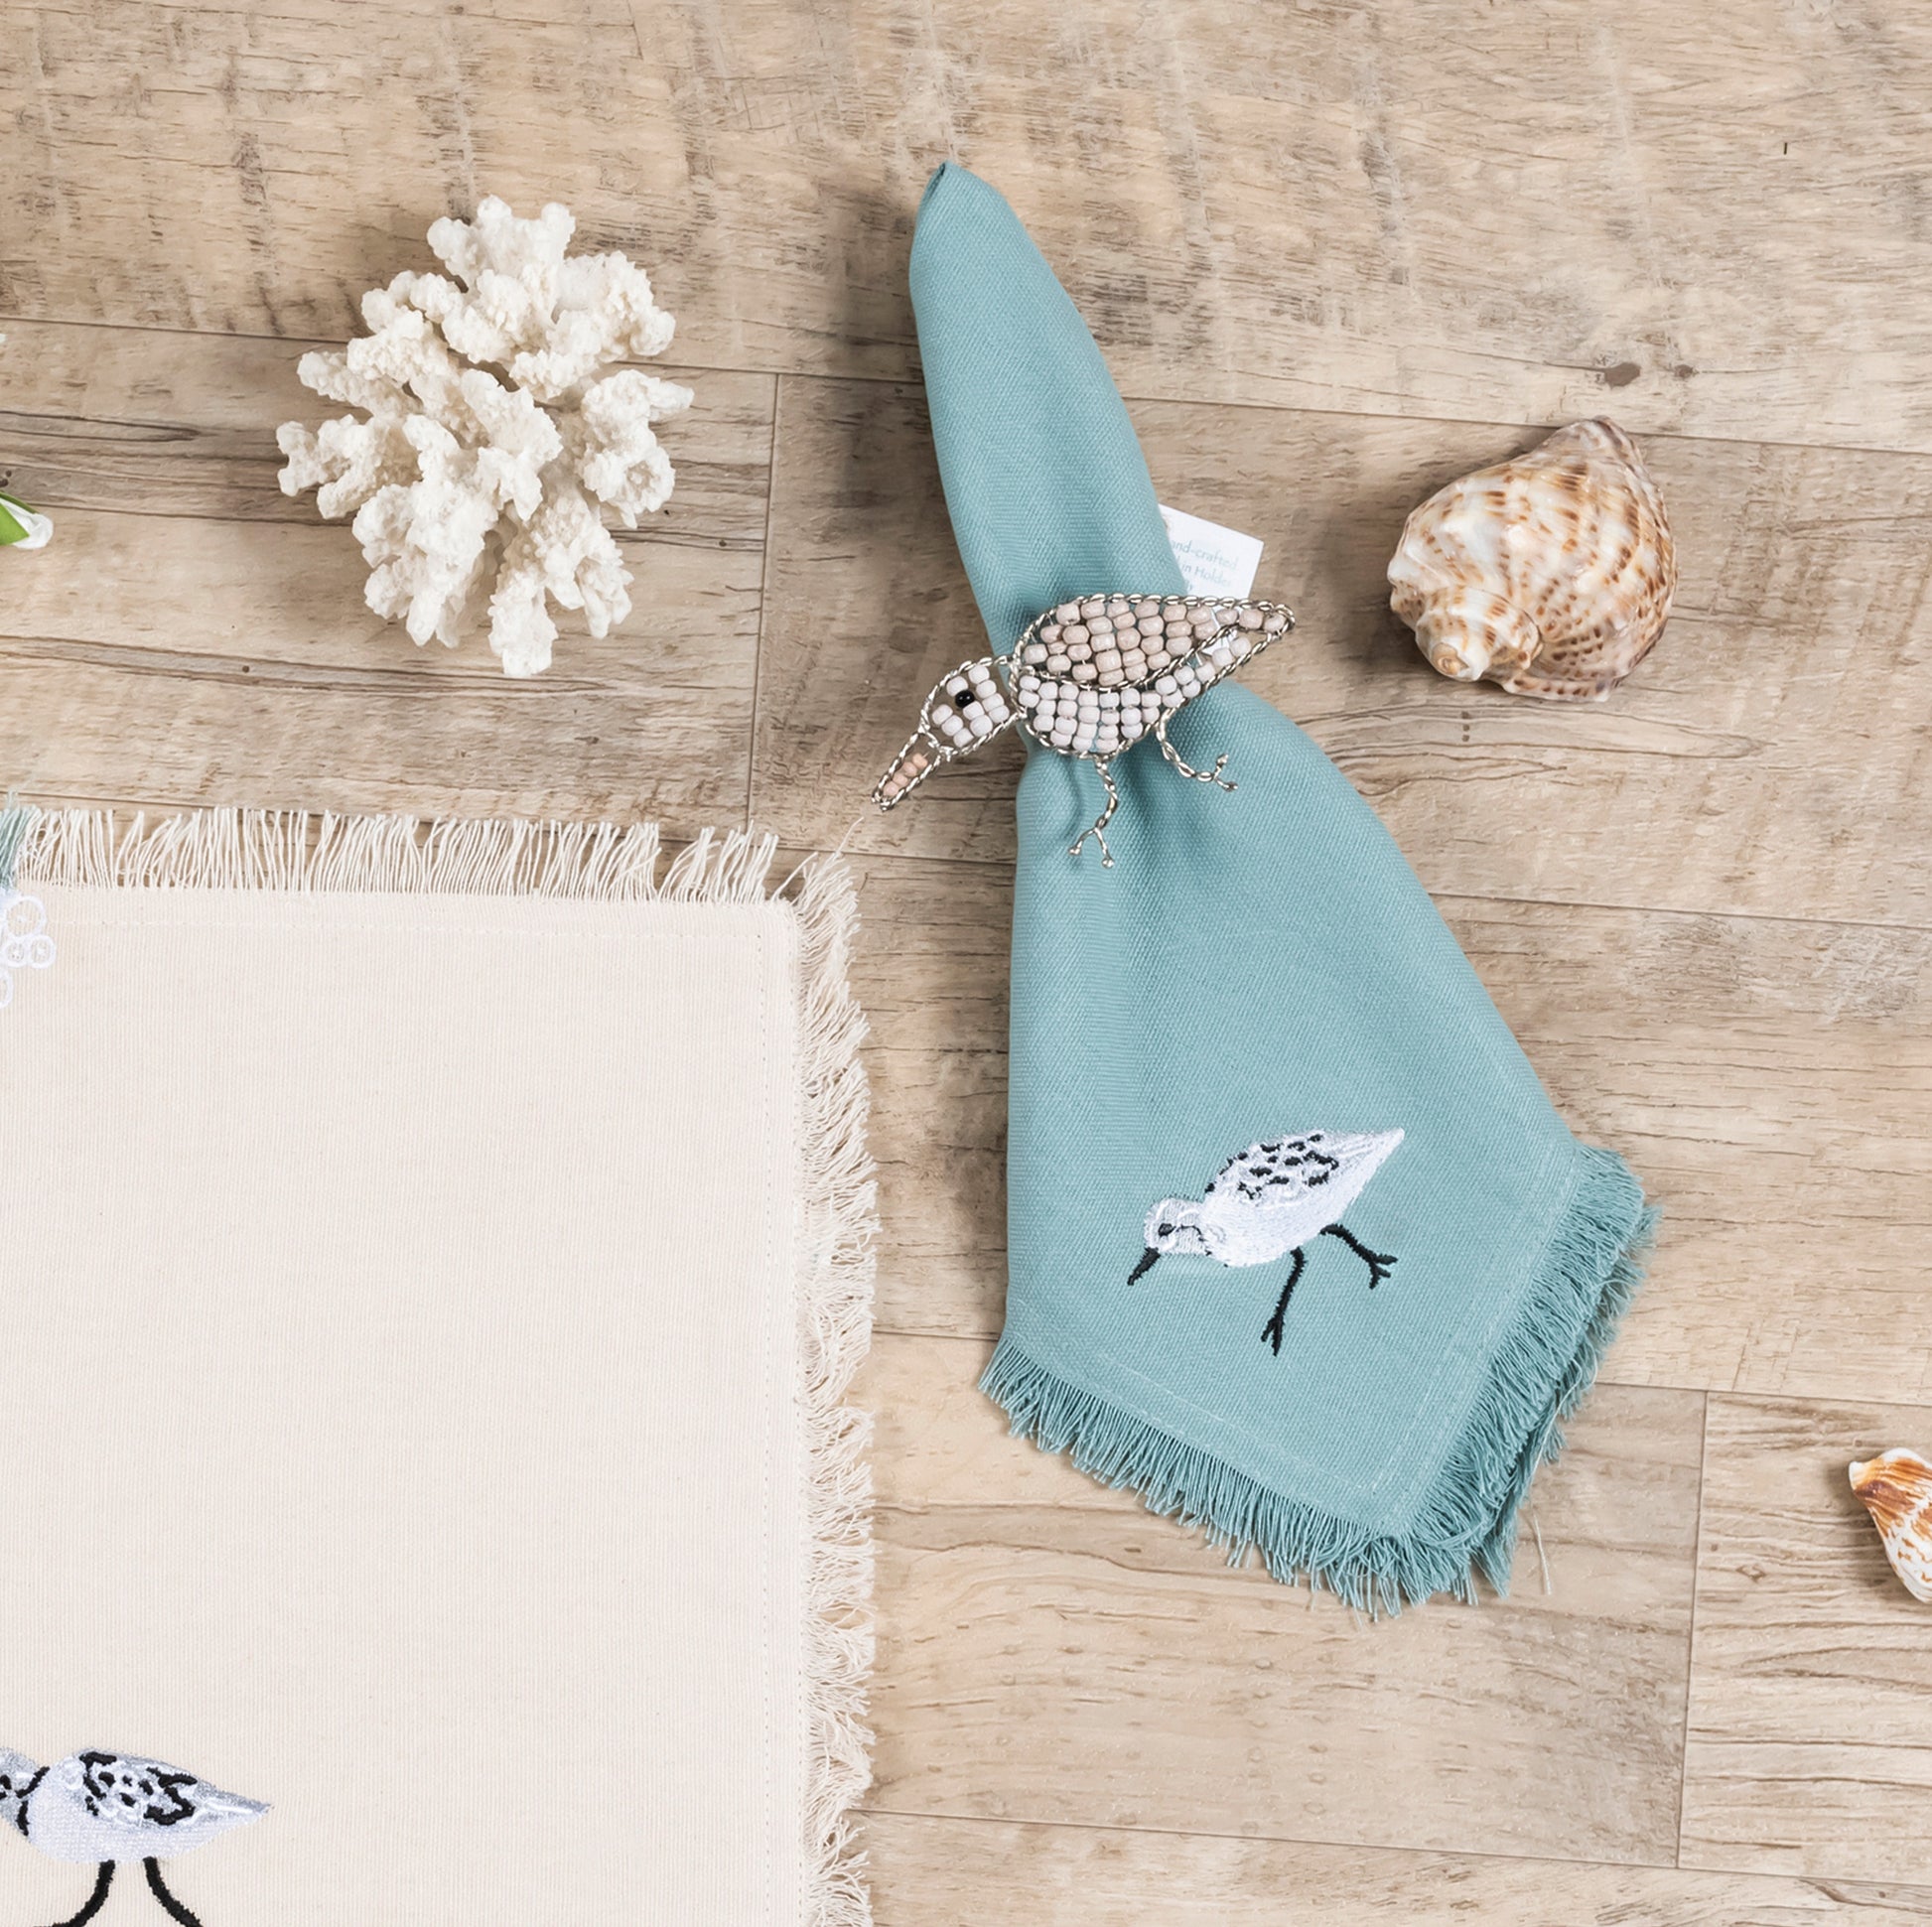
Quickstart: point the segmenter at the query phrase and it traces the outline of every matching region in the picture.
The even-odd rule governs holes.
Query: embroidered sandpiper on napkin
[[[1187,607],[1143,455],[1103,362],[1077,313],[1001,196],[950,164],[933,176],[919,213],[909,270],[933,433],[957,543],[997,655],[1031,635],[1010,703],[984,672],[941,688],[940,724],[881,787],[890,804],[935,763],[982,736],[1034,702],[1035,727],[1019,792],[1019,863],[1013,945],[1008,1319],[984,1383],[1022,1432],[1292,1578],[1305,1575],[1370,1609],[1506,1581],[1519,1505],[1634,1289],[1647,1216],[1638,1184],[1618,1157],[1574,1140],[1418,882],[1370,809],[1307,736],[1225,674],[1273,624],[1264,605],[1218,615]],[[1111,868],[1091,836],[1109,800],[1084,745],[1112,754]],[[1130,651],[1167,639],[1184,658],[1165,684]],[[1287,633],[1276,657],[1321,639]],[[1060,676],[1057,711],[1038,691]]]
[[[117,831],[106,817],[13,811],[0,820],[0,1187],[10,1459],[0,1588],[0,1885],[10,1923],[174,1917],[211,1927],[536,1927],[536,1923],[858,1925],[868,1914],[843,1816],[864,1783],[870,1559],[862,1424],[841,1397],[868,1339],[870,1189],[858,1014],[844,986],[853,895],[837,866],[808,869],[792,898],[767,894],[768,843],[707,837],[670,862],[651,829],[214,815]]]

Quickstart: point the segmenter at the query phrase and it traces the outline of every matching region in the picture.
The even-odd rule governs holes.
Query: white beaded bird
[[[1279,1356],[1289,1302],[1306,1266],[1306,1244],[1322,1232],[1338,1238],[1369,1266],[1371,1290],[1387,1276],[1396,1257],[1369,1250],[1339,1220],[1405,1135],[1401,1129],[1382,1133],[1354,1134],[1317,1131],[1254,1145],[1224,1165],[1199,1200],[1166,1198],[1150,1209],[1145,1226],[1146,1251],[1127,1282],[1135,1285],[1165,1253],[1200,1253],[1234,1269],[1269,1263],[1292,1254],[1293,1264],[1262,1337]]]
[[[55,1860],[97,1863],[99,1876],[83,1908],[57,1927],[84,1927],[104,1906],[118,1863],[142,1860],[150,1890],[169,1916],[186,1927],[201,1927],[197,1917],[168,1890],[158,1864],[262,1816],[267,1806],[218,1789],[196,1776],[151,1759],[101,1750],[83,1751],[46,1768],[17,1752],[0,1750],[0,1826],[12,1823],[30,1844]]]
[[[1098,842],[1105,868],[1114,863],[1104,834],[1121,801],[1110,764],[1144,738],[1156,742],[1164,758],[1180,775],[1230,791],[1236,786],[1222,777],[1226,755],[1205,770],[1190,766],[1169,741],[1168,726],[1182,707],[1246,664],[1294,626],[1293,612],[1272,603],[1223,598],[1112,594],[1072,600],[1040,615],[1023,632],[1010,654],[971,660],[941,679],[923,704],[915,731],[872,792],[881,810],[891,810],[937,769],[1016,726],[1036,745],[1093,763],[1106,793],[1105,807],[1068,853],[1077,857],[1090,835]]]

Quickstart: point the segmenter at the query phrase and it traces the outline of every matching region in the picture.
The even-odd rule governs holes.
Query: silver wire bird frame
[[[1168,726],[1183,707],[1247,664],[1296,625],[1292,610],[1269,601],[1199,596],[1155,596],[1108,592],[1072,599],[1035,617],[1007,655],[972,658],[942,678],[923,701],[916,727],[871,794],[883,812],[894,808],[937,770],[1014,727],[1038,746],[1095,765],[1106,794],[1105,808],[1068,850],[1077,857],[1090,835],[1098,843],[1105,868],[1114,864],[1104,833],[1121,803],[1110,762],[1143,740],[1154,739],[1168,763],[1188,779],[1234,788],[1222,775],[1226,755],[1205,770],[1190,766],[1169,741]],[[1158,632],[1141,625],[1158,618]]]

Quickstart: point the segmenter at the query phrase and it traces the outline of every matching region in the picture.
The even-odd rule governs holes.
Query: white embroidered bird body
[[[1164,1254],[1203,1254],[1231,1268],[1247,1268],[1292,1256],[1293,1265],[1263,1337],[1279,1355],[1289,1301],[1306,1265],[1306,1244],[1324,1232],[1347,1244],[1369,1268],[1371,1289],[1387,1277],[1396,1259],[1364,1246],[1339,1220],[1405,1136],[1401,1129],[1378,1133],[1335,1133],[1320,1130],[1252,1145],[1223,1166],[1200,1199],[1167,1198],[1150,1209],[1144,1225],[1145,1253],[1127,1282],[1135,1285]]]
[[[80,1909],[57,1927],[83,1927],[102,1910],[118,1865],[139,1860],[154,1899],[180,1927],[202,1927],[199,1919],[169,1890],[159,1864],[252,1821],[269,1811],[265,1804],[223,1791],[197,1776],[150,1758],[98,1749],[77,1753],[46,1768],[19,1752],[0,1749],[0,1829],[11,1825],[37,1850],[56,1861],[93,1863],[99,1868],[92,1892]]]
[[[57,1860],[92,1863],[175,1858],[214,1837],[255,1820],[268,1810],[264,1804],[230,1794],[164,1762],[95,1749],[76,1754],[44,1769],[19,1752],[0,1752],[0,1824],[11,1822],[37,1850]]]
[[[1146,1219],[1146,1244],[1158,1252],[1202,1252],[1231,1267],[1248,1267],[1280,1259],[1340,1219],[1405,1134],[1398,1131],[1370,1134],[1313,1133],[1254,1145],[1224,1166],[1199,1201],[1172,1198],[1155,1205]]]

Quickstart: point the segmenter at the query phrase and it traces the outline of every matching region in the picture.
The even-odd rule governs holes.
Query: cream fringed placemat
[[[105,1836],[128,1847],[99,1921],[164,1920],[140,1860],[207,1927],[736,1927],[868,1918],[844,1814],[865,1783],[871,1558],[863,1422],[842,1397],[869,1339],[872,1206],[858,1014],[845,985],[853,891],[838,865],[808,867],[792,897],[766,894],[771,843],[707,837],[665,865],[653,829],[212,814],[118,832],[106,816],[16,811],[0,821],[0,884],[10,883],[0,1000],[0,1250],[9,1470],[0,1539],[0,1745],[51,1769],[33,1788],[17,1768],[0,1853],[6,1921],[67,1920],[88,1899]],[[202,1779],[270,1809],[204,1839],[174,1809],[212,1798]],[[157,1792],[146,1759],[201,1777]]]

